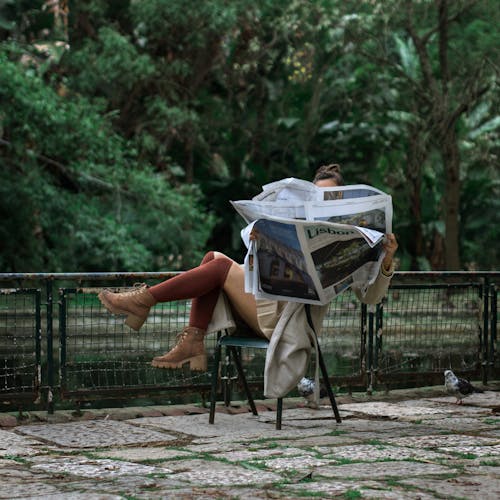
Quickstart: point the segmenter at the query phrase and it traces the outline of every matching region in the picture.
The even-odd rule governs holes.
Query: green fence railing
[[[68,401],[79,404],[86,401],[142,399],[151,402],[187,402],[194,398],[207,399],[210,388],[209,373],[191,372],[187,370],[160,370],[149,365],[152,357],[167,351],[175,344],[177,334],[188,321],[190,301],[157,304],[139,333],[124,325],[123,318],[108,314],[96,297],[102,287],[120,289],[140,280],[152,284],[171,277],[177,273],[96,273],[30,274],[0,274],[0,370],[0,400],[6,408],[46,408],[50,411]],[[497,328],[497,293],[500,273],[449,273],[396,273],[386,299],[375,307],[361,305],[349,290],[331,301],[320,339],[328,371],[337,390],[366,390],[442,383],[443,369],[451,368],[464,376],[486,382],[499,375]],[[265,352],[247,350],[242,353],[248,381],[257,388],[262,382]],[[216,335],[210,335],[206,343],[209,356],[215,347]]]

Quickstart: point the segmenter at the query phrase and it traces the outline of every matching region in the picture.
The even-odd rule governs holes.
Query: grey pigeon
[[[474,386],[466,380],[458,377],[450,370],[445,370],[444,374],[445,380],[445,388],[447,393],[456,397],[456,404],[462,404],[462,399],[468,396],[473,393],[482,393],[482,390]]]
[[[316,407],[314,400],[314,393],[315,383],[314,379],[304,377],[298,382],[297,388],[299,395],[303,397],[306,401],[306,405],[310,407]],[[320,398],[326,397],[327,393],[326,389],[322,386],[320,388]]]

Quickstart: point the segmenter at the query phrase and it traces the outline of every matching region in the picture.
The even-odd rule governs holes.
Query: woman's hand
[[[383,245],[384,250],[386,253],[382,262],[383,270],[389,272],[392,265],[394,255],[397,250],[398,246],[397,239],[393,233],[389,233],[385,235],[385,239]]]
[[[249,235],[250,242],[251,241],[257,241],[258,239],[258,231],[254,228],[253,227]]]

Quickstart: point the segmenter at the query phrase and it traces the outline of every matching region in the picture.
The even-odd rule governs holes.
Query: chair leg
[[[250,407],[252,411],[253,415],[257,416],[258,414],[251,392],[247,382],[240,358],[237,348],[232,346],[231,351],[237,368],[238,374],[245,391]]]
[[[214,424],[215,412],[216,400],[217,386],[218,374],[220,362],[221,354],[221,346],[217,343],[214,354],[214,365],[212,375],[211,386],[210,405],[209,424]]]
[[[221,382],[224,404],[226,407],[230,407],[231,401],[232,384],[231,355],[230,348],[226,346],[226,354],[224,360],[222,358],[222,351],[221,354]]]
[[[325,385],[335,417],[338,424],[342,422],[338,409],[335,398],[328,376],[328,374],[321,351],[318,344],[318,359],[320,367],[322,374],[323,381]]]
[[[282,428],[282,418],[283,402],[283,398],[278,398],[277,402],[276,419],[276,430],[281,430]]]

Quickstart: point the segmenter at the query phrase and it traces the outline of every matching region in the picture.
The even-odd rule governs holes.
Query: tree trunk
[[[407,157],[407,178],[409,182],[410,216],[410,226],[412,237],[409,243],[409,249],[411,257],[411,270],[419,270],[419,258],[424,255],[424,250],[422,224],[421,195],[422,175],[422,165],[424,164],[427,154],[425,150],[424,141],[417,131],[410,127],[408,135],[409,137],[409,143]]]
[[[194,181],[194,148],[193,131],[190,131],[187,136],[185,147],[185,153],[186,157],[185,162],[185,182],[188,184],[192,184]]]
[[[447,270],[460,270],[459,238],[459,218],[460,196],[460,180],[459,173],[460,161],[457,137],[454,126],[451,126],[443,137],[441,148],[441,154],[445,171],[446,185],[444,215],[445,213],[445,265]]]

